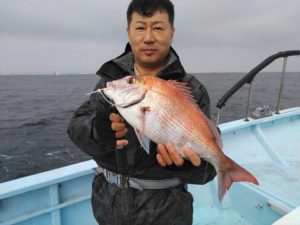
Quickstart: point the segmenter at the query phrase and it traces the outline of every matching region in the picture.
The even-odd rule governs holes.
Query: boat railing
[[[216,106],[218,109],[218,113],[216,123],[218,126],[222,107],[224,107],[228,99],[243,86],[247,83],[249,85],[249,89],[248,96],[246,112],[245,121],[249,121],[249,115],[251,99],[252,89],[252,82],[257,74],[277,59],[281,58],[285,59],[283,61],[283,66],[282,70],[280,87],[278,96],[276,109],[275,113],[279,115],[279,111],[281,100],[282,95],[284,87],[284,81],[286,69],[287,62],[287,58],[291,56],[299,56],[300,54],[300,50],[289,50],[291,51],[287,51],[279,52],[275,54],[270,56],[263,61],[249,72],[241,79],[227,92],[220,98]]]

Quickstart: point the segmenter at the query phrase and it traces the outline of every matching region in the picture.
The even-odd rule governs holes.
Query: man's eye
[[[161,27],[154,27],[154,30],[161,31],[164,29]]]
[[[133,77],[128,80],[128,84],[135,84],[136,83],[136,79],[137,78]]]
[[[144,27],[136,27],[136,30],[139,31],[143,31],[144,29]]]

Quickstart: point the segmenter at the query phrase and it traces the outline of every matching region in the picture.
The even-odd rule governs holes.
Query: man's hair
[[[132,17],[132,13],[136,12],[141,15],[144,16],[148,17],[153,15],[154,13],[158,11],[167,12],[171,26],[173,27],[174,21],[174,7],[173,3],[169,0],[132,0],[128,7],[127,12],[127,21],[128,25],[130,24]]]

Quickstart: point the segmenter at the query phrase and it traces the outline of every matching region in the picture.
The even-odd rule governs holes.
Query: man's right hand
[[[122,148],[128,144],[128,140],[124,139],[123,139],[127,133],[128,129],[127,129],[123,118],[118,114],[114,113],[110,113],[109,118],[109,119],[111,122],[111,127],[114,132],[115,132],[115,136],[117,140],[116,141],[116,147],[118,148]]]
[[[184,161],[184,160],[183,156],[179,154],[177,150],[174,148],[172,144],[168,144],[162,145],[164,144],[158,144],[158,146],[157,151],[158,149],[157,159],[158,163],[163,167],[174,164],[179,167],[183,165]],[[183,153],[190,161],[195,167],[200,166],[201,162],[201,158],[194,152],[190,149],[186,148],[183,151]]]

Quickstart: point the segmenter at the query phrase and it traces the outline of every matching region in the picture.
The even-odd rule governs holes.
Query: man
[[[71,139],[82,150],[93,157],[99,166],[98,173],[93,182],[92,204],[94,215],[100,225],[108,225],[125,224],[131,225],[146,224],[165,225],[192,225],[192,208],[193,198],[186,188],[187,183],[203,184],[213,179],[216,173],[212,165],[198,157],[195,153],[188,149],[183,150],[188,161],[176,152],[171,144],[161,145],[150,142],[150,155],[146,153],[141,146],[132,127],[98,94],[93,94],[88,101],[84,102],[73,115],[68,130]],[[186,73],[181,64],[178,56],[171,46],[174,33],[174,6],[169,0],[132,0],[127,10],[128,34],[129,41],[123,54],[116,58],[105,63],[97,72],[101,79],[94,89],[106,87],[106,82],[124,77],[129,74],[155,76],[168,80],[169,79],[187,83],[190,87],[200,108],[209,116],[209,99],[206,89],[197,79]]]

